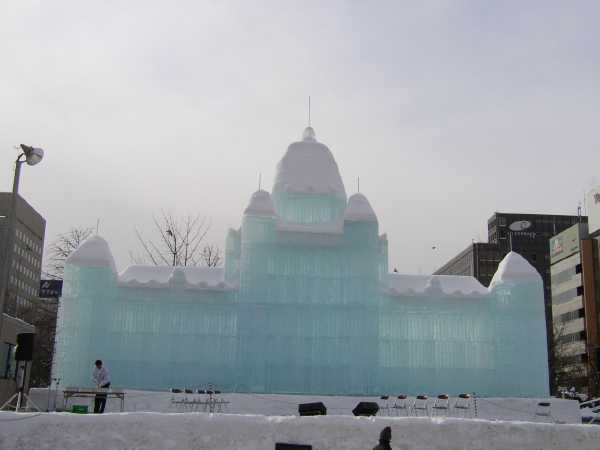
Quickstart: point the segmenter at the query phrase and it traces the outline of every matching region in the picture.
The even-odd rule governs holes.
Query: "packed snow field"
[[[525,422],[511,422],[447,418],[402,418],[331,416],[310,417],[241,415],[194,413],[174,414],[137,412],[120,414],[82,415],[62,413],[42,415],[6,413],[0,413],[0,449],[75,449],[79,450],[106,449],[149,449],[272,450],[277,442],[311,445],[314,450],[371,450],[377,443],[380,431],[387,425],[392,429],[392,449],[484,449],[488,450],[543,449],[597,450],[600,442],[600,427],[589,425],[560,425]]]
[[[511,398],[478,398],[471,413],[450,409],[449,416],[464,415],[477,415],[477,419],[452,417],[405,417],[405,412],[391,408],[385,409],[386,401],[379,398],[282,395],[224,394],[218,397],[228,402],[224,407],[225,414],[210,414],[202,412],[185,412],[200,405],[173,403],[185,398],[189,401],[206,399],[206,395],[139,391],[126,391],[125,413],[118,413],[119,401],[110,399],[105,415],[82,415],[66,413],[0,413],[0,448],[29,449],[172,449],[255,450],[274,449],[277,442],[312,445],[314,449],[370,449],[377,444],[380,431],[388,424],[392,430],[392,449],[569,449],[578,450],[599,449],[600,427],[592,425],[580,425],[580,412],[576,401],[551,399],[551,417],[538,416],[537,399]],[[359,401],[375,401],[385,408],[374,418],[352,417],[350,412]],[[328,409],[327,416],[298,417],[298,403],[322,401]],[[39,407],[46,409],[48,403],[47,390],[35,389],[30,394]],[[58,407],[62,407],[62,392],[53,392],[50,397],[51,403],[58,397]],[[91,404],[89,399],[74,399],[71,404]],[[396,399],[390,398],[388,406],[392,406]]]

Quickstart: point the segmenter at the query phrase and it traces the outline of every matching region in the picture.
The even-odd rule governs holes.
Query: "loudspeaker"
[[[379,408],[378,404],[374,402],[360,402],[352,411],[355,416],[374,416],[378,413]]]
[[[310,445],[286,444],[288,443],[276,443],[275,446],[275,450],[312,450],[312,446]]]
[[[33,359],[34,333],[21,333],[17,335],[17,345],[15,355],[15,361],[30,361]]]
[[[298,404],[298,411],[300,416],[306,416],[325,415],[327,414],[327,410],[325,406],[322,402],[316,402],[312,403]]]

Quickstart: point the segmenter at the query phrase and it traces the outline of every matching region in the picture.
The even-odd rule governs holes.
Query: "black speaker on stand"
[[[14,409],[15,412],[25,411],[28,409],[34,409],[41,413],[40,408],[29,398],[25,392],[25,388],[27,376],[27,369],[33,358],[34,342],[34,333],[21,333],[17,335],[17,344],[15,354],[15,359],[17,363],[17,392],[6,402],[0,408],[0,410]],[[23,400],[26,400],[28,407],[23,407]],[[16,406],[11,405],[16,398]]]

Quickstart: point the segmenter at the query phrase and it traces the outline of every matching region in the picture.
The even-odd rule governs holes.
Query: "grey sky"
[[[319,140],[332,148],[349,194],[355,191],[357,175],[390,241],[390,265],[404,272],[429,272],[477,238],[486,240],[486,221],[494,211],[575,213],[584,190],[600,178],[600,101],[599,2],[506,1],[348,2],[197,2],[35,2],[5,2],[0,19],[0,134],[2,189],[10,189],[14,144],[25,143],[46,148],[44,163],[24,170],[21,192],[48,220],[47,241],[73,225],[92,226],[101,218],[101,234],[108,239],[121,270],[129,263],[128,250],[136,248],[132,227],[149,228],[152,214],[163,209],[178,213],[201,212],[212,218],[211,240],[222,246],[227,228],[239,226],[243,209],[257,185],[257,172],[262,172],[265,187],[271,188],[276,165],[289,143],[299,139],[306,122],[307,95],[313,98],[313,124]]]

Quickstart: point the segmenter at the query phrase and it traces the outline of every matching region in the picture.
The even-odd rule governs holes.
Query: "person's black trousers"
[[[107,398],[106,394],[97,394],[94,401],[94,413],[99,414],[103,413],[105,409]],[[101,386],[101,388],[109,388],[110,386],[110,382]]]

